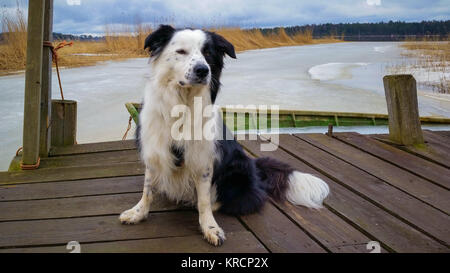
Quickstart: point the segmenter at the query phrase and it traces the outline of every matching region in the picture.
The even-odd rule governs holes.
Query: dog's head
[[[236,58],[235,51],[233,45],[224,38],[216,33],[195,29],[187,29],[177,30],[167,25],[161,25],[159,28],[148,36],[145,41],[145,48],[149,48],[154,66],[158,71],[158,73],[163,73],[162,77],[166,78],[168,84],[175,84],[182,88],[197,86],[211,85],[212,96],[214,101],[220,84],[219,80],[223,65],[223,59],[226,54],[232,58]]]

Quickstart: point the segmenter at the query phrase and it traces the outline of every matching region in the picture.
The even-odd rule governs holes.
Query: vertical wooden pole
[[[391,141],[403,145],[417,145],[424,144],[424,141],[419,116],[417,94],[416,81],[412,75],[390,75],[383,78],[389,118],[389,136]]]
[[[27,38],[27,52],[26,63],[25,86],[24,120],[23,127],[23,154],[22,161],[24,165],[32,165],[37,163],[39,157],[40,129],[41,79],[43,46],[44,4],[44,0],[34,0],[29,2],[28,11]]]
[[[44,47],[43,50],[42,75],[41,100],[40,134],[40,138],[39,153],[40,157],[47,157],[49,152],[50,144],[51,127],[49,126],[51,118],[50,116],[51,110],[52,77],[52,53],[49,47]],[[45,0],[44,27],[43,40],[53,42],[52,32],[53,26],[53,0]]]

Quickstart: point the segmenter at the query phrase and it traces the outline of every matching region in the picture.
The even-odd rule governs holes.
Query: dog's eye
[[[183,49],[180,49],[175,51],[179,54],[186,55],[187,53],[187,51]]]

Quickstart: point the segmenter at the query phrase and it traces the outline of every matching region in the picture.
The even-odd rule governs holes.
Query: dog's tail
[[[323,201],[329,194],[329,187],[324,181],[310,174],[298,172],[288,165],[275,159],[268,157],[256,158],[256,166],[258,170],[260,178],[265,185],[267,193],[276,200],[287,200],[295,205],[300,205],[312,208],[321,208]]]

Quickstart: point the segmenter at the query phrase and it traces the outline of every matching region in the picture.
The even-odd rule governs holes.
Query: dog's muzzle
[[[206,80],[209,74],[209,67],[204,64],[196,64],[193,69],[194,75],[195,76],[194,81],[196,83],[205,84],[206,82]]]

